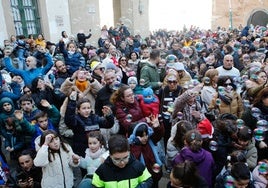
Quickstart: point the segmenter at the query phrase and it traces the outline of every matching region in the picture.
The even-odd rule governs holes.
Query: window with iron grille
[[[40,33],[41,33],[40,19],[39,15],[38,8],[37,0],[10,0],[11,4],[11,8],[17,37],[19,35],[23,35],[27,37],[28,35],[32,34],[35,36]]]

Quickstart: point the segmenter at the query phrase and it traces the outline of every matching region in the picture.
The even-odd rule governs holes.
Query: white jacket
[[[61,146],[60,151],[60,155],[57,153],[55,153],[55,160],[51,155],[52,162],[49,162],[48,157],[48,146],[44,145],[39,149],[36,156],[34,160],[34,165],[38,167],[42,167],[42,170],[43,174],[41,184],[42,188],[72,188],[73,184],[73,171],[71,167],[78,166],[73,163],[72,159],[72,155],[74,154],[71,147],[70,146],[66,144],[67,147],[69,151],[68,153],[63,150]]]

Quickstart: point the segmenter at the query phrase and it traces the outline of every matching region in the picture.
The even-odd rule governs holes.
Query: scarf
[[[96,159],[100,157],[105,151],[103,148],[99,148],[98,151],[97,150],[94,154],[89,148],[87,148],[85,154],[86,152],[86,157],[90,157],[92,159]]]
[[[80,91],[83,92],[87,89],[88,85],[88,82],[86,81],[82,81],[82,82],[77,80],[76,79],[75,84]]]
[[[223,94],[219,94],[219,97],[225,104],[230,105],[232,101],[232,96],[230,96],[226,94],[222,95]]]

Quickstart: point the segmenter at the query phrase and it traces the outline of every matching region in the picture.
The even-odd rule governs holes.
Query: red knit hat
[[[210,121],[206,118],[204,119],[200,122],[199,122],[197,126],[197,130],[199,131],[202,136],[202,138],[212,138],[212,135],[214,131],[214,129]]]

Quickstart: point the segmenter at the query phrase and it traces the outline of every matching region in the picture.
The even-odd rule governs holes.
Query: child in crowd
[[[128,78],[128,82],[127,82],[130,87],[133,91],[135,95],[140,94],[142,94],[143,89],[140,85],[139,87],[137,79],[135,76],[130,77]]]
[[[26,122],[25,124],[24,117],[22,110],[18,119],[23,122],[22,127],[25,132],[31,135],[32,135],[31,147],[34,149],[38,150],[40,148],[39,144],[42,133],[47,130],[57,130],[60,118],[60,114],[56,107],[55,106],[50,104],[47,100],[41,100],[41,106],[48,110],[46,111],[41,111],[36,114],[34,118],[35,118],[36,123],[33,127],[29,122]]]
[[[19,101],[19,105],[22,110],[23,110],[23,114],[26,119],[31,125],[35,125],[36,123],[35,117],[38,112],[40,112],[40,111],[36,106],[35,108],[34,101],[31,96],[27,95],[23,95],[20,99]]]
[[[178,154],[173,161],[174,165],[184,162],[185,160],[189,160],[194,162],[197,166],[199,173],[206,181],[210,188],[214,187],[213,186],[213,182],[214,160],[211,153],[202,148],[202,137],[200,133],[196,130],[191,130],[186,133],[184,143],[185,141],[185,146]]]
[[[195,129],[195,128],[190,122],[185,120],[182,120],[178,122],[171,128],[171,136],[168,140],[167,144],[166,157],[166,168],[169,173],[172,168],[172,162],[176,156],[181,150],[184,146],[184,144],[185,134],[189,131]]]
[[[265,161],[260,161],[258,165],[255,168],[252,173],[253,180],[255,188],[260,188],[267,187],[268,185],[268,165],[267,160],[263,160]]]
[[[242,162],[238,162],[234,164],[233,165],[231,169],[231,176],[230,176],[226,179],[226,183],[225,187],[229,187],[239,188],[243,187],[250,188],[254,188],[254,185],[252,180],[251,179],[250,171],[249,166]]]
[[[149,88],[144,88],[142,92],[142,95],[138,95],[138,99],[140,103],[140,104],[144,117],[157,116],[159,115],[159,105],[160,103],[158,98],[154,93],[152,89],[153,88],[147,87]]]
[[[65,61],[69,75],[71,75],[77,70],[81,67],[84,68],[85,66],[85,60],[81,53],[77,51],[77,47],[75,43],[73,42],[69,42],[67,45],[67,49],[65,49],[65,45],[63,40],[62,39],[59,43],[59,48],[61,53],[63,53]]]
[[[252,135],[252,132],[248,127],[244,126],[238,130],[236,143],[234,143],[234,148],[240,150],[242,150],[245,154],[246,160],[249,168],[252,170],[256,167],[257,163],[257,157],[258,157],[257,153],[257,149],[255,145],[255,140]]]
[[[91,183],[91,178],[92,180],[93,175],[96,170],[104,161],[108,156],[109,155],[106,149],[106,143],[105,139],[101,133],[99,132],[90,132],[88,135],[88,147],[85,152],[86,154],[85,158],[81,158],[80,160],[79,167],[83,168],[87,170],[87,174],[81,182],[80,181],[79,187],[84,187],[87,183],[87,185]]]
[[[87,134],[93,131],[99,131],[101,127],[102,128],[110,128],[113,126],[114,122],[114,117],[112,113],[112,111],[109,106],[104,106],[102,111],[105,117],[101,117],[93,113],[92,112],[91,104],[89,99],[85,98],[78,99],[76,103],[78,92],[74,91],[70,94],[65,116],[65,124],[72,129],[74,134],[73,139],[73,146],[74,152],[83,157],[85,157],[85,151],[88,147],[88,143]]]
[[[158,152],[157,146],[157,142],[162,138],[164,131],[164,127],[159,124],[158,118],[154,116],[152,120],[152,127],[151,127],[146,123],[142,122],[137,124],[134,128],[131,135],[129,137],[130,149],[131,153],[147,167],[148,171],[152,174],[153,182],[153,188],[157,188],[158,187],[158,183],[162,176],[162,162]]]
[[[242,162],[246,163],[246,160],[245,155],[242,151],[238,150],[236,150],[232,152],[227,158],[225,165],[219,174],[216,176],[215,187],[219,188],[223,188],[225,187],[225,183],[226,177],[230,175],[231,173],[231,169],[233,164],[237,162]]]
[[[19,152],[21,152],[25,147],[24,136],[25,135],[21,134],[21,126],[18,131],[16,119],[15,117],[10,117],[5,120],[5,128],[3,128],[5,133],[5,137],[4,144],[6,151],[8,151],[10,154],[10,158],[15,160],[17,157]]]
[[[175,166],[174,167],[171,172],[170,177],[170,181],[167,186],[167,188],[187,187],[196,188],[208,188],[208,186],[205,180],[200,175],[197,170],[196,166],[194,162],[188,161],[186,159],[186,161]]]
[[[32,150],[26,149],[28,150],[24,150],[19,154],[18,159],[18,167],[16,170],[16,181],[18,186],[20,187],[24,187],[41,188],[41,182],[40,184],[42,177],[42,169],[39,167],[35,167],[33,161],[35,157],[35,152]]]
[[[53,185],[54,188],[73,187],[73,172],[72,167],[78,166],[79,161],[80,157],[73,153],[71,146],[64,142],[61,138],[58,133],[52,130],[48,130],[42,133],[40,144],[41,148],[38,151],[36,156],[34,160],[34,165],[38,167],[42,167],[43,176],[42,176],[41,187],[50,187]]]
[[[114,135],[108,140],[109,155],[103,164],[101,164],[94,174],[92,181],[93,187],[101,187],[105,188],[118,187],[138,188],[147,187],[152,187],[152,180],[151,175],[148,171],[147,168],[130,153],[130,147],[128,141],[125,136],[119,135]]]

